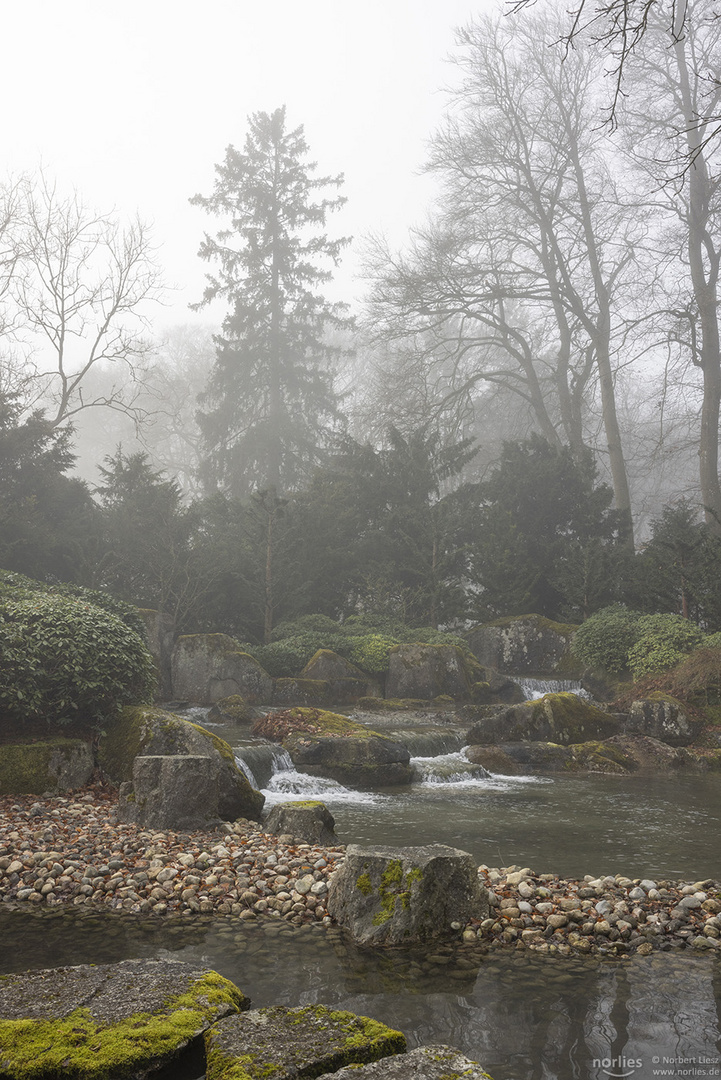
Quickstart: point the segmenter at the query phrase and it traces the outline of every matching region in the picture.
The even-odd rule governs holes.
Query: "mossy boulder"
[[[334,1080],[420,1080],[492,1080],[480,1064],[466,1057],[454,1048],[441,1044],[434,1044],[415,1048],[405,1054],[384,1058],[376,1062],[358,1067],[352,1066],[336,1071],[333,1075]]]
[[[272,700],[274,705],[322,705],[329,704],[332,698],[330,684],[325,680],[314,678],[298,677],[300,678],[280,678],[275,680]]]
[[[247,653],[240,650],[235,640],[223,634],[199,634],[181,636],[177,641],[173,652],[171,664],[173,698],[180,700],[187,700],[197,704],[211,704],[227,696],[239,694],[250,704],[268,703],[272,700],[273,680],[255,659]]]
[[[701,730],[701,723],[691,718],[682,703],[671,695],[660,692],[653,692],[643,699],[632,702],[624,728],[627,734],[644,735],[675,746],[686,746],[692,743]]]
[[[232,749],[226,742],[210,731],[156,707],[126,707],[121,713],[117,725],[100,739],[98,754],[99,764],[114,783],[132,782],[135,759],[139,757],[191,756],[213,758],[217,765],[217,783],[221,785],[217,806],[219,818],[230,820],[242,816],[258,820],[264,803],[263,795],[253,789],[236,763]],[[127,802],[131,793],[128,789],[124,797]]]
[[[618,718],[595,707],[572,693],[545,694],[542,698],[504,709],[487,708],[466,735],[466,740],[471,745],[494,745],[507,742],[526,741],[552,742],[566,745],[594,739],[606,739],[620,732],[621,726]]]
[[[467,747],[465,753],[468,761],[481,766],[491,774],[504,775],[518,775],[521,771],[517,763],[499,747],[492,747],[476,745]]]
[[[268,714],[253,725],[253,734],[282,744],[299,770],[314,775],[328,777],[355,788],[365,789],[411,783],[412,775],[409,750],[382,735],[335,713],[315,708],[294,708]]]
[[[590,772],[599,773],[624,774],[636,772],[638,765],[634,756],[623,747],[611,741],[593,740],[570,745],[562,745],[550,742],[524,742],[503,744],[499,749],[518,766],[520,771],[533,773],[539,771],[578,773]]]
[[[305,666],[301,673],[301,678],[306,679],[323,680],[329,684],[331,701],[337,704],[353,702],[362,697],[381,697],[381,688],[379,682],[371,678],[357,666],[330,649],[319,649]]]
[[[406,1051],[406,1040],[402,1034],[373,1019],[321,1005],[308,1005],[295,1008],[273,1006],[226,1017],[205,1034],[208,1080],[294,1080],[298,1077],[316,1077],[349,1065],[365,1063]]]
[[[93,752],[89,743],[83,740],[58,737],[33,743],[2,745],[0,749],[0,795],[21,794],[33,794],[40,795],[46,792],[58,792],[76,789],[88,783],[95,767]]]
[[[337,846],[339,842],[335,832],[335,820],[323,802],[318,800],[304,800],[279,803],[274,806],[263,825],[264,831],[272,835],[291,835],[297,843],[308,843],[321,846]]]
[[[187,964],[160,960],[129,960],[118,964],[77,966],[0,976],[0,1075],[8,1080],[41,1080],[61,1076],[77,1080],[129,1080],[175,1062],[181,1068],[181,1052],[217,1021],[251,1005],[238,988],[214,971],[196,969]]]
[[[562,677],[572,677],[580,674],[580,670],[571,653],[573,637],[577,627],[573,624],[559,623],[536,614],[507,617],[474,627],[466,633],[465,637],[472,652],[483,666],[495,669],[502,673],[518,675],[556,675]]]
[[[256,713],[241,695],[231,695],[214,703],[208,713],[208,720],[217,723],[236,723],[240,724],[252,722],[256,717]]]
[[[471,918],[484,919],[489,911],[488,892],[480,884],[476,866],[470,854],[445,845],[398,848],[383,846],[363,847],[349,844],[344,862],[331,879],[328,900],[328,912],[361,945],[400,945],[421,944],[458,935],[461,927]]]
[[[477,680],[480,670],[459,647],[452,645],[439,645],[416,643],[396,645],[389,652],[385,690],[387,698],[414,698],[431,701],[440,696],[447,695],[456,700],[468,700],[471,696],[473,683]]]

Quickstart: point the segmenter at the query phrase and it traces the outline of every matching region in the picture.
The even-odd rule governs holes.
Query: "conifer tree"
[[[337,264],[347,238],[330,240],[323,231],[327,215],[345,203],[344,197],[316,197],[316,193],[341,186],[343,177],[314,177],[316,165],[307,160],[308,150],[302,127],[287,131],[284,107],[270,114],[260,112],[251,116],[243,152],[229,145],[223,162],[216,166],[215,186],[210,196],[197,195],[190,201],[226,222],[214,236],[206,234],[198,255],[215,266],[198,308],[221,299],[229,305],[220,336],[215,339],[216,359],[198,416],[208,452],[203,467],[205,485],[238,496],[269,487],[280,493],[294,489],[318,460],[325,441],[339,417],[338,400],[333,389],[331,363],[340,350],[328,343],[329,332],[349,325],[344,305],[326,300],[319,288],[332,277],[327,263]]]

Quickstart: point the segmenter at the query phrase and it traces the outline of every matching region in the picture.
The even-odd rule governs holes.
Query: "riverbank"
[[[309,923],[332,924],[326,906],[329,877],[344,855],[344,847],[321,848],[266,834],[258,824],[242,820],[212,832],[162,833],[116,822],[117,788],[97,782],[66,797],[7,796],[0,799],[0,903],[111,909],[143,916],[217,914],[246,920],[275,919],[297,926]],[[518,867],[496,868],[481,866],[478,874],[491,896],[491,918],[471,921],[461,932],[464,943],[487,948],[516,948],[563,955],[584,953],[618,955],[684,948],[713,952],[721,948],[721,884],[717,881],[655,881],[618,877],[571,879]]]

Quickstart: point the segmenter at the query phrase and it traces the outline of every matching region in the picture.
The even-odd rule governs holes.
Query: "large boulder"
[[[474,627],[464,635],[471,650],[481,664],[504,673],[514,674],[571,676],[576,673],[576,664],[571,655],[571,645],[576,626],[558,623],[535,614],[509,617]]]
[[[404,1054],[397,1054],[360,1067],[355,1065],[340,1069],[332,1074],[332,1080],[420,1080],[492,1080],[478,1063],[467,1058],[457,1050],[446,1045],[436,1044],[416,1048]],[[318,1080],[331,1080],[331,1074],[326,1074]]]
[[[274,705],[309,706],[330,704],[332,697],[330,685],[327,681],[314,678],[297,677],[299,678],[279,678],[275,680],[272,700]]]
[[[251,790],[256,799],[249,799],[247,780],[240,770],[234,770],[220,757],[188,755],[154,756],[137,756],[134,761],[132,781],[123,783],[120,788],[117,817],[120,822],[133,823],[145,828],[160,830],[188,831],[211,828],[224,820],[233,821],[240,817],[257,816],[264,796]]]
[[[405,1052],[407,1042],[402,1034],[375,1020],[318,1004],[292,1008],[276,1005],[224,1018],[206,1033],[207,1080],[239,1080],[243,1077],[252,1078],[271,1077],[275,1080],[294,1080],[298,1077],[314,1077],[342,1066],[371,1062],[383,1057]]]
[[[336,703],[351,703],[362,697],[381,697],[381,685],[355,665],[331,650],[320,648],[302,670],[300,677],[304,679],[322,680],[329,684],[331,700]]]
[[[681,702],[667,695],[656,693],[647,698],[631,703],[630,712],[623,728],[627,734],[643,735],[673,746],[686,746],[692,743],[698,734],[702,725],[688,716]]]
[[[254,735],[281,743],[288,752],[296,768],[312,775],[327,777],[349,786],[362,789],[392,786],[411,782],[410,754],[406,748],[378,733],[335,713],[315,708],[295,708],[267,714],[256,723],[252,730]]]
[[[615,743],[615,737],[606,741],[595,740],[567,745],[539,741],[502,744],[498,749],[516,765],[518,771],[529,773],[546,772],[626,774],[636,772],[639,766],[634,756],[625,746]]]
[[[125,707],[117,721],[100,740],[98,755],[99,764],[114,783],[134,781],[134,762],[137,757],[164,757],[183,756],[212,758],[216,765],[211,771],[221,789],[218,805],[218,817],[227,820],[243,817],[259,820],[265,797],[250,786],[245,775],[237,765],[231,747],[212,732],[156,707]],[[131,791],[127,789],[125,800],[126,804]],[[208,798],[211,802],[215,797],[209,791]]]
[[[90,779],[95,767],[94,757],[90,744],[85,740],[59,737],[31,743],[20,743],[0,746],[0,795],[23,794],[33,794],[40,795],[46,792],[60,792],[83,787]]]
[[[157,675],[156,700],[162,700],[167,701],[172,695],[171,661],[175,632],[175,624],[171,615],[152,609],[138,609],[138,613],[144,625],[148,647],[153,659]]]
[[[607,739],[620,732],[621,722],[617,717],[595,707],[572,693],[546,694],[543,698],[506,708],[490,707],[483,710],[477,709],[478,718],[466,735],[468,745],[495,745],[501,743],[523,741],[537,741],[561,744],[579,743],[593,739]]]
[[[172,961],[140,959],[113,964],[66,967],[0,976],[0,1075],[8,1080],[41,1080],[62,1076],[94,1080],[128,1080],[144,1076],[161,1067],[174,1066],[182,1072],[181,1052],[215,1022],[239,1010],[248,1009],[250,1003],[236,986],[215,972]]]
[[[318,800],[282,802],[273,807],[263,826],[265,832],[272,835],[291,835],[297,843],[308,843],[318,846],[337,846],[339,842],[335,832],[335,820],[323,802]]]
[[[237,643],[231,638],[222,634],[198,634],[182,636],[177,640],[172,657],[172,694],[175,699],[191,701],[196,704],[211,704],[225,697],[239,694],[250,704],[267,703],[272,700],[273,680],[253,657],[239,650]]]
[[[350,844],[347,849],[345,861],[331,879],[328,901],[328,913],[362,945],[408,945],[456,936],[470,918],[484,919],[489,911],[488,892],[479,883],[477,870],[471,854],[443,845],[403,848],[379,846],[365,848]]]
[[[459,647],[452,645],[436,645],[417,643],[398,645],[390,649],[388,672],[386,678],[386,698],[412,698],[428,700],[443,696],[466,700],[471,696],[473,683],[480,672],[470,670],[471,665]]]

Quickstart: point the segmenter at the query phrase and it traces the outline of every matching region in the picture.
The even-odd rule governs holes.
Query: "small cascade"
[[[294,766],[288,752],[280,745],[267,741],[256,740],[247,743],[236,745],[234,751],[237,763],[254,787],[260,790],[267,786],[276,773],[287,771],[294,771]]]
[[[431,758],[458,752],[464,744],[465,738],[465,730],[461,731],[447,728],[421,727],[417,728],[398,728],[394,730],[384,731],[384,735],[395,742],[405,747],[410,753],[412,757]]]
[[[461,750],[456,752],[438,755],[433,757],[411,757],[411,764],[414,774],[414,781],[424,785],[455,784],[463,784],[490,779],[490,773],[483,767],[469,761]]]
[[[521,686],[525,700],[536,700],[547,694],[566,693],[572,693],[586,700],[590,700],[591,695],[582,687],[580,681],[576,680],[543,679],[539,678],[520,677],[515,680]]]

